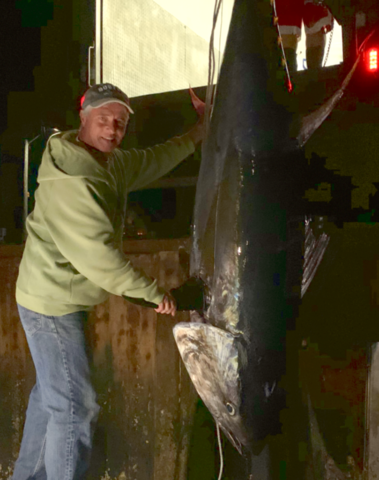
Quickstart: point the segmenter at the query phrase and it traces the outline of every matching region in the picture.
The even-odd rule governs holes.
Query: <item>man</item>
[[[90,308],[106,300],[110,294],[142,299],[158,304],[157,313],[175,315],[176,303],[172,296],[158,287],[157,282],[134,268],[123,254],[122,247],[123,224],[128,192],[148,184],[166,173],[194,151],[195,145],[202,140],[203,133],[201,122],[186,134],[149,149],[125,151],[118,149],[124,136],[132,110],[127,95],[110,83],[92,86],[85,94],[80,115],[81,123],[80,130],[51,136],[44,153],[39,171],[35,210],[27,218],[28,236],[17,281],[16,296],[20,315],[36,370],[36,383],[30,396],[21,448],[13,476],[14,480],[38,479],[57,480],[83,479],[88,468],[93,430],[99,410],[91,383],[83,333],[83,323]]]

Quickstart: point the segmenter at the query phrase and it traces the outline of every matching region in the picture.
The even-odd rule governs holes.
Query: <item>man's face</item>
[[[126,107],[118,103],[107,103],[109,104],[90,110],[86,116],[81,110],[80,115],[81,120],[80,139],[87,144],[104,153],[109,153],[119,146],[125,134],[129,118],[129,113]]]

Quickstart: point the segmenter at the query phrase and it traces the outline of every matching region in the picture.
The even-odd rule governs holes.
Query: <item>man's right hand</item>
[[[164,297],[162,301],[155,310],[157,313],[164,314],[169,314],[173,316],[175,315],[177,308],[176,300],[174,298],[168,291],[164,296]]]

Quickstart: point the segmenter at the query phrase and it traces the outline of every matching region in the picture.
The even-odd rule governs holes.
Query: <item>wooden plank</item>
[[[1,244],[0,247],[0,258],[12,258],[17,257],[21,258],[23,251],[24,246],[22,245],[9,245]]]
[[[109,301],[97,307],[91,315],[89,329],[89,337],[94,356],[94,374],[101,410],[95,444],[94,460],[91,465],[90,478],[121,478],[130,479],[181,480],[186,478],[186,463],[196,395],[187,376],[183,379],[179,356],[172,334],[172,327],[178,321],[188,320],[188,313],[179,313],[175,319],[157,314],[152,310],[133,305],[117,297],[111,297]],[[171,288],[181,283],[187,275],[179,266],[179,253],[173,251],[150,254],[131,255],[131,262],[148,274],[157,278],[160,284],[166,288]]]
[[[174,340],[172,329],[177,322],[190,320],[188,313],[181,312],[176,315],[175,320],[165,315],[158,315],[157,330],[155,345],[155,354],[156,364],[154,372],[154,409],[155,453],[154,459],[155,463],[154,480],[164,480],[168,479],[187,480],[187,464],[191,431],[197,395],[183,365]],[[158,280],[160,284],[166,285],[169,289],[181,284],[186,278],[187,265],[182,264],[180,269],[173,269],[172,254],[168,252],[161,252],[160,257],[161,267]],[[176,265],[181,264],[179,254],[176,253]]]
[[[149,239],[125,240],[123,244],[125,253],[128,254],[150,253],[167,252],[175,252],[182,249],[189,251],[191,242],[189,238],[181,238],[179,239]]]
[[[151,253],[155,253],[165,251],[176,251],[181,248],[189,251],[191,242],[189,238],[180,238],[178,239],[128,239],[123,242],[123,246],[125,254]],[[0,258],[21,258],[24,247],[23,245],[0,245]]]
[[[111,296],[109,300],[94,309],[86,325],[86,333],[92,365],[93,380],[101,410],[96,431],[89,479],[148,480],[185,480],[187,449],[190,441],[194,394],[189,378],[182,369],[171,329],[177,321],[188,320],[188,314],[182,312],[175,318],[159,316],[152,310],[130,304],[119,297]],[[2,278],[0,295],[0,480],[9,480],[20,444],[28,397],[35,380],[35,375],[24,333],[19,319],[14,296],[19,263],[22,250],[22,246],[1,246],[0,267]],[[188,269],[188,263],[184,263],[184,269],[179,265],[180,259],[188,257],[179,254],[178,248],[188,248],[188,239],[183,240],[126,242],[126,250],[141,252],[151,249],[154,253],[131,253],[130,257],[133,264],[158,280],[166,288],[176,287],[185,279]],[[167,248],[166,252],[158,252],[159,248]]]
[[[366,412],[367,436],[366,459],[367,480],[371,480],[378,479],[379,475],[379,393],[379,343],[373,343],[370,349],[371,353],[370,364],[367,387]]]
[[[158,180],[147,185],[139,190],[155,189],[172,188],[185,187],[189,187],[196,186],[197,182],[197,176],[192,176],[190,177],[170,177],[162,178]]]
[[[14,295],[15,283],[18,272],[19,259],[5,258],[0,261],[1,280],[0,293],[0,427],[0,480],[8,479],[13,468],[13,463],[17,457],[22,435],[23,426],[28,397],[31,388],[34,383],[35,375],[34,368],[29,354],[25,336],[19,319]]]

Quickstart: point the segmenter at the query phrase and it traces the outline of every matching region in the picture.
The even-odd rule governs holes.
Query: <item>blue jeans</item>
[[[18,308],[36,370],[36,383],[30,395],[20,453],[14,469],[13,480],[76,480],[83,479],[89,466],[93,432],[99,410],[95,393],[91,384],[89,365],[85,347],[85,341],[83,325],[87,316],[87,312],[77,312],[62,316],[47,316],[25,309],[19,305]]]

